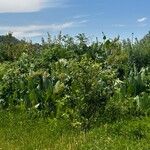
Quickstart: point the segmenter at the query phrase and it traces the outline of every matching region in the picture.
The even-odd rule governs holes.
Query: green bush
[[[149,36],[147,36],[142,40],[132,44],[128,41],[121,42],[118,37],[112,40],[108,39],[104,36],[104,41],[102,42],[96,41],[92,43],[88,43],[88,40],[84,34],[79,34],[75,39],[68,36],[62,36],[60,32],[57,40],[53,41],[49,39],[47,43],[43,41],[42,45],[38,46],[31,43],[19,43],[19,48],[23,47],[22,51],[17,52],[17,45],[13,44],[13,48],[9,47],[9,52],[13,52],[13,61],[8,59],[8,62],[4,62],[0,64],[0,105],[1,109],[19,109],[29,111],[34,111],[46,117],[62,119],[62,118],[67,121],[75,127],[80,127],[85,129],[89,128],[97,122],[103,120],[111,122],[127,118],[143,116],[150,116],[149,103],[150,83],[149,54]]]

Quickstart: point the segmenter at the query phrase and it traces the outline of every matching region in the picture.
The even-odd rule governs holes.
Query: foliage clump
[[[150,116],[150,64],[149,60],[150,52],[150,41],[149,34],[145,36],[142,40],[133,43],[129,40],[125,40],[121,42],[118,37],[112,40],[105,37],[103,42],[95,41],[91,43],[88,43],[88,39],[84,34],[80,34],[74,38],[67,35],[63,36],[60,32],[58,39],[52,40],[49,34],[48,41],[42,40],[42,44],[33,44],[30,42],[16,40],[11,34],[6,36],[4,42],[0,42],[0,109],[16,109],[36,112],[45,117],[61,119],[68,121],[71,125],[85,129],[89,128],[94,124],[100,121],[107,121],[111,122],[119,119],[143,116]]]

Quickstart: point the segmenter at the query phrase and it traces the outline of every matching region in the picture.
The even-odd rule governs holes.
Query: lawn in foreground
[[[24,150],[36,150],[34,149],[41,150],[99,150],[150,150],[150,118],[136,118],[136,119],[120,121],[115,123],[107,124],[103,124],[90,130],[87,132],[80,131],[76,129],[72,129],[67,123],[63,121],[59,121],[55,119],[47,119],[30,117],[24,113],[12,113],[4,111],[0,113],[0,149],[5,150],[13,149]]]

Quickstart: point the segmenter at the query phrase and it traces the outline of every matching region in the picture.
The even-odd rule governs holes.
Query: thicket
[[[29,112],[37,117],[40,116],[66,120],[70,125],[84,129],[88,129],[98,122],[111,122],[128,118],[146,116],[150,116],[150,32],[141,40],[136,40],[133,44],[129,39],[122,41],[118,38],[113,39],[109,39],[104,36],[102,42],[97,40],[90,43],[88,39],[84,34],[80,34],[75,37],[71,37],[68,35],[63,35],[60,33],[57,38],[53,39],[48,33],[48,39],[46,40],[42,38],[42,44],[33,44],[24,40],[19,41],[10,34],[0,37],[0,109],[3,110],[12,111],[17,110]]]

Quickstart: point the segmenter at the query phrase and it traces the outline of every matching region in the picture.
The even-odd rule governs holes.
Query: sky
[[[30,39],[36,42],[40,41],[42,37],[47,38],[47,31],[53,36],[58,34],[60,30],[64,34],[68,34],[74,36],[80,33],[84,33],[92,40],[96,37],[102,37],[102,31],[107,36],[111,38],[117,37],[119,34],[122,39],[131,38],[133,32],[134,33],[134,37],[141,38],[150,31],[150,0],[0,0],[0,35],[7,34],[8,32],[12,32],[14,36],[20,39],[23,38]]]

